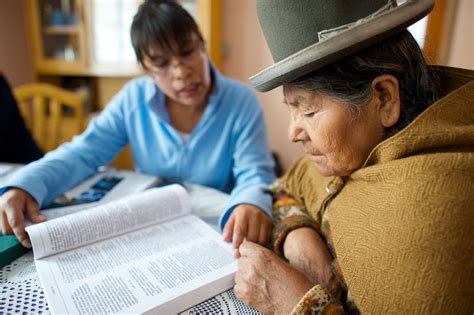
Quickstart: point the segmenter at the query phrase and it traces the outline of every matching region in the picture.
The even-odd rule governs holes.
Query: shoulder
[[[297,182],[305,177],[307,177],[313,170],[311,160],[305,156],[301,156],[290,168],[286,173],[282,180],[288,182],[296,180]]]
[[[119,92],[119,95],[126,96],[145,96],[156,92],[156,87],[152,80],[147,76],[142,76],[131,79],[123,86]]]
[[[218,92],[222,98],[228,102],[230,101],[233,103],[239,103],[240,106],[252,108],[253,107],[259,108],[260,104],[258,99],[253,89],[247,85],[239,81],[222,75],[218,73],[216,77]]]
[[[351,175],[351,179],[345,189],[353,205],[356,200],[366,205],[370,202],[387,212],[379,211],[373,214],[394,216],[394,208],[405,215],[409,213],[419,219],[412,222],[425,224],[429,220],[438,220],[448,212],[453,215],[463,202],[473,203],[474,196],[468,183],[472,182],[474,171],[474,152],[431,152],[427,154],[419,154],[387,162],[358,170]],[[405,222],[405,226],[411,223]]]
[[[472,292],[472,284],[466,279],[465,274],[473,271],[472,266],[465,262],[470,260],[463,253],[472,253],[474,249],[474,231],[472,227],[474,223],[474,197],[471,186],[474,170],[474,154],[465,152],[449,153],[439,153],[421,154],[364,169],[354,173],[346,186],[331,203],[329,212],[333,238],[344,275],[357,302],[364,296],[375,302],[378,294],[388,294],[382,287],[390,287],[389,296],[392,301],[405,298],[406,283],[412,283],[412,292],[423,292],[426,288],[430,288],[430,295],[414,294],[411,299],[425,300],[428,305],[436,305],[439,301],[438,297],[450,292],[461,300],[466,298],[466,292]],[[405,267],[386,273],[386,267],[399,265]],[[360,304],[362,310],[368,312],[374,306]]]
[[[314,168],[311,160],[305,156],[302,156],[294,163],[281,179],[281,183],[285,186],[292,195],[297,196],[305,196],[306,199],[311,196],[320,186],[324,184],[327,180],[318,174]]]

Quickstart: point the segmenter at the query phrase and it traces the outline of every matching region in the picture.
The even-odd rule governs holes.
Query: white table
[[[36,271],[32,252],[30,251],[10,264],[0,269],[0,314],[50,314],[49,308],[38,277]],[[198,185],[192,184],[185,184],[186,188],[190,194],[193,213],[197,215],[216,229],[220,211],[225,207],[229,197],[228,195],[213,189]],[[232,289],[231,289],[212,298],[179,314],[261,314],[239,301],[234,294]],[[0,164],[5,166],[5,173],[3,178],[0,173],[0,185],[20,165],[8,164],[10,165]],[[11,171],[7,168],[11,166]]]

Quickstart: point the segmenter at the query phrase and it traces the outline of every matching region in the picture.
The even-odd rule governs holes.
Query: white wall
[[[27,83],[31,83],[34,79],[33,68],[30,49],[28,42],[27,24],[25,19],[26,13],[25,9],[26,4],[26,0],[0,0],[0,72],[2,72],[12,86],[16,86]]]
[[[450,66],[470,69],[474,69],[474,0],[453,0],[458,2],[456,8],[456,12],[453,25],[453,29],[451,33],[451,47],[447,51],[447,56],[446,65]]]
[[[222,71],[224,74],[242,81],[248,84],[248,78],[268,66],[273,64],[273,60],[268,49],[257,19],[255,5],[256,0],[222,0],[222,21],[223,25],[222,34]],[[286,168],[299,156],[303,154],[301,145],[290,143],[287,137],[288,119],[286,106],[283,103],[281,87],[266,93],[257,93],[263,107],[265,116],[271,149],[276,152],[280,156],[283,167]]]
[[[271,55],[267,47],[257,19],[255,5],[256,0],[222,0],[222,65],[221,69],[224,74],[248,83],[248,78],[273,63]],[[283,103],[281,87],[270,92],[257,94],[262,103],[265,115],[271,148],[279,154],[285,169],[299,156],[304,153],[298,144],[291,144],[287,137],[288,118],[287,109]],[[446,58],[441,63],[451,66],[474,69],[474,0],[448,0],[452,1],[458,1],[455,6],[456,10],[451,42]]]

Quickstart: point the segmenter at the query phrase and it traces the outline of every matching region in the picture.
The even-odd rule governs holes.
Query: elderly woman
[[[289,139],[302,144],[306,153],[273,188],[275,221],[274,252],[251,242],[244,242],[240,247],[239,271],[236,276],[235,293],[246,303],[264,312],[291,313],[345,312],[419,314],[447,313],[466,314],[474,311],[474,195],[472,191],[474,176],[474,73],[466,70],[427,66],[416,42],[405,28],[428,13],[434,4],[432,0],[409,1],[399,6],[387,0],[359,1],[309,1],[259,0],[257,6],[259,20],[272,54],[277,63],[251,78],[252,84],[261,92],[283,85],[284,103],[288,106],[290,115]]]

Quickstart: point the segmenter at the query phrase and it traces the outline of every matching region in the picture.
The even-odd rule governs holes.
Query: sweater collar
[[[441,98],[430,106],[418,116],[406,127],[391,137],[378,144],[370,154],[363,167],[386,162],[421,153],[433,151],[468,148],[474,147],[474,112],[471,105],[474,98],[474,71],[437,66],[431,69],[436,71],[439,77],[439,82],[443,85],[438,88]]]

